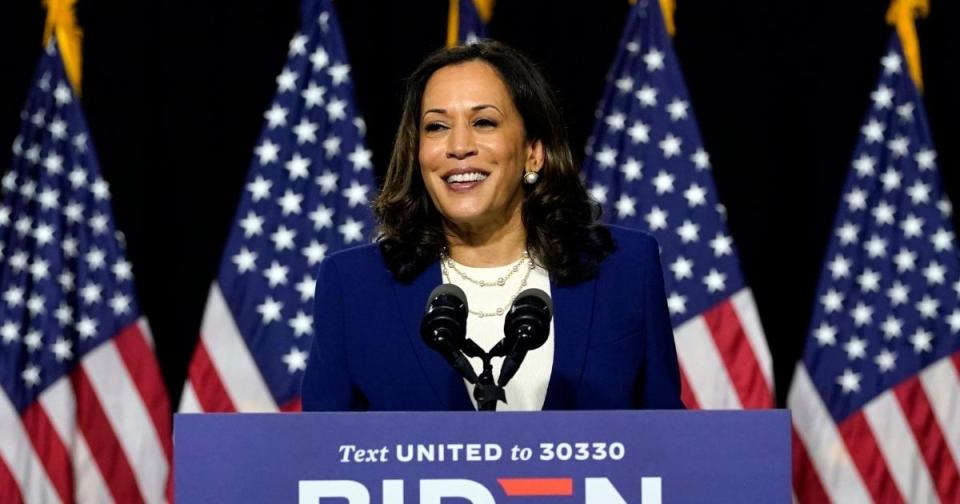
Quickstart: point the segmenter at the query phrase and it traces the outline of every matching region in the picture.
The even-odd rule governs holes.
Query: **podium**
[[[179,504],[221,502],[327,504],[449,504],[538,503],[569,504],[791,503],[790,415],[786,410],[759,411],[641,411],[365,413],[179,414],[175,416],[174,439],[175,501]]]

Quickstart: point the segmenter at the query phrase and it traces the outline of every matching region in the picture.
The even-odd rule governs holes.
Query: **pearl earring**
[[[523,179],[524,183],[530,186],[535,185],[539,179],[539,173],[535,171],[529,171],[524,174]]]

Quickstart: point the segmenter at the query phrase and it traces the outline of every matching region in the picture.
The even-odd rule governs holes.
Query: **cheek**
[[[427,173],[439,170],[443,159],[443,147],[435,142],[421,140],[418,151],[418,159],[422,173]]]
[[[512,142],[506,142],[498,147],[505,166],[512,171],[523,170],[526,161],[525,156],[526,151],[525,146],[522,142],[516,144]]]
[[[437,177],[431,176],[429,171],[421,166],[419,175],[423,186],[432,201],[436,202],[436,195],[438,191],[437,183],[438,181]]]
[[[438,204],[437,197],[441,190],[441,186],[445,183],[432,172],[428,160],[425,160],[422,155],[420,158],[420,166],[418,176],[420,177],[422,185],[431,201],[433,202],[435,206]]]

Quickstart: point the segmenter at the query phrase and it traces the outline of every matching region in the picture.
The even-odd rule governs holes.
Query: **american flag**
[[[899,35],[893,33],[862,129],[835,221],[834,232],[825,261],[803,360],[797,367],[788,400],[794,419],[794,487],[800,502],[957,502],[960,497],[960,380],[957,373],[960,368],[960,263],[950,220],[951,206],[942,191],[932,139],[919,93],[907,70]]]
[[[679,66],[657,1],[639,2],[632,8],[588,146],[584,169],[590,196],[603,205],[604,215],[613,223],[646,230],[654,235],[661,246],[665,283],[682,375],[684,404],[692,408],[760,408],[773,406],[771,359],[751,292],[744,282],[710,172],[710,160],[702,144]]]
[[[165,502],[171,454],[169,403],[154,354],[151,336],[137,306],[130,263],[126,260],[122,236],[116,231],[107,183],[102,179],[84,115],[67,79],[56,43],[51,42],[40,60],[14,145],[11,166],[2,180],[2,202],[0,206],[0,410],[0,500],[4,502]]]
[[[471,44],[476,42],[480,39],[486,38],[488,34],[486,26],[485,16],[481,15],[481,9],[489,13],[492,9],[492,0],[450,0],[448,24],[448,46],[454,46],[460,44]]]
[[[346,51],[330,0],[305,0],[301,28],[290,41],[287,63],[276,80],[277,90],[272,104],[265,114],[265,120],[218,275],[211,288],[180,408],[183,412],[214,411],[295,411],[300,409],[299,384],[306,365],[314,326],[312,304],[316,282],[315,271],[325,255],[344,247],[367,243],[375,230],[369,203],[376,188],[370,151],[364,145],[365,126],[356,108]]]

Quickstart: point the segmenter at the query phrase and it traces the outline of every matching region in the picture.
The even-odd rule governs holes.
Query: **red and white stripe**
[[[182,396],[179,411],[187,413],[194,412],[275,412],[280,411],[240,332],[218,285],[215,281],[210,291],[203,319],[200,338],[189,368],[187,381]]]
[[[167,492],[171,454],[170,408],[146,326],[142,321],[124,329],[115,337],[86,355],[72,372],[49,386],[23,414],[18,414],[6,394],[0,393],[0,502],[88,503],[131,502],[161,503],[169,501]]]
[[[676,328],[675,337],[683,384],[683,401],[689,408],[716,409],[773,408],[773,390],[772,361],[751,291],[745,287],[732,296]]]
[[[839,424],[835,424],[803,365],[798,366],[788,400],[794,423],[794,489],[798,502],[930,502],[953,503],[960,498],[960,351],[939,361],[870,401],[862,409]]]

